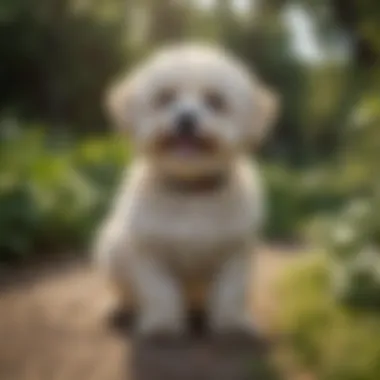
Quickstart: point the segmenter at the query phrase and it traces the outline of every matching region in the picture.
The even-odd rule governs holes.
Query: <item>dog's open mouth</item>
[[[170,135],[162,138],[159,143],[159,148],[161,151],[168,152],[176,156],[181,157],[188,157],[211,154],[216,151],[216,144],[212,139],[204,137],[194,136],[182,136]]]

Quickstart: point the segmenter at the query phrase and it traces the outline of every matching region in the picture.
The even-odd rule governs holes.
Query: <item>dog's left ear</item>
[[[251,131],[253,135],[251,140],[254,146],[256,147],[260,145],[268,135],[271,129],[277,120],[280,110],[280,100],[278,95],[276,94],[265,85],[257,81],[256,82],[253,87],[254,97],[253,101],[254,103],[252,108],[253,112],[251,127]]]
[[[130,133],[134,122],[133,118],[134,108],[134,100],[135,84],[134,77],[128,76],[111,86],[111,87],[106,94],[105,105],[107,113],[117,129],[123,133]]]

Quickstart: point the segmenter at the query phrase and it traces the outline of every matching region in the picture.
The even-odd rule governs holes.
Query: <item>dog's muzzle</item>
[[[200,120],[198,116],[195,112],[187,110],[179,113],[175,119],[170,133],[165,135],[160,138],[158,146],[161,151],[168,153],[182,160],[182,162],[185,157],[187,160],[197,158],[203,157],[214,153],[216,148],[215,141],[202,133],[201,128]]]

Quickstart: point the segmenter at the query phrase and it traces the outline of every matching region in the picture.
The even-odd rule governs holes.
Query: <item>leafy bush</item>
[[[288,334],[290,348],[299,364],[313,371],[319,380],[376,380],[380,378],[380,320],[376,313],[360,312],[345,308],[334,296],[332,289],[331,267],[328,259],[320,255],[315,259],[307,259],[307,262],[292,269],[279,285],[279,313],[277,322],[280,329]]]
[[[269,207],[269,215],[266,227],[266,237],[273,239],[280,239],[303,240],[308,235],[309,231],[308,227],[312,220],[316,219],[320,215],[327,213],[331,214],[338,211],[347,198],[347,193],[345,188],[337,185],[330,177],[329,169],[323,167],[304,171],[294,169],[274,164],[264,166],[264,174]]]
[[[340,212],[323,220],[319,220],[319,225],[315,225],[315,237],[329,254],[334,266],[334,289],[336,297],[345,304],[353,308],[358,308],[376,311],[380,311],[380,257],[378,244],[380,235],[380,219],[376,211],[375,203],[367,199],[349,201],[344,209]]]
[[[33,253],[42,253],[48,250],[81,245],[87,241],[110,199],[120,172],[126,164],[128,152],[123,142],[110,137],[94,137],[74,143],[67,139],[59,138],[49,139],[41,130],[32,132],[22,133],[2,141],[0,156],[0,260],[12,260],[24,258]]]

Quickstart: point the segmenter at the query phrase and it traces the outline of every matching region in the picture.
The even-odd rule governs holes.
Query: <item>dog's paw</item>
[[[140,317],[137,322],[136,336],[139,340],[160,342],[167,340],[175,340],[183,337],[187,335],[185,320],[176,319],[168,317],[166,318],[160,318],[151,316],[148,318]]]
[[[235,326],[227,327],[214,332],[214,338],[218,343],[219,347],[222,349],[241,349],[239,348],[251,349],[256,352],[266,354],[269,350],[271,345],[269,341],[260,331],[260,330],[249,324],[243,324]]]
[[[111,311],[107,317],[107,324],[109,328],[115,331],[120,332],[128,332],[132,330],[134,324],[135,318],[135,314],[133,310],[119,307]]]
[[[206,334],[207,330],[207,323],[206,319],[207,317],[204,311],[203,311],[195,309],[193,310],[189,310],[188,315],[188,323],[190,332],[192,336],[197,337],[203,336]]]
[[[142,335],[140,334],[136,335],[136,341],[142,344],[154,347],[159,347],[167,349],[175,349],[183,347],[181,346],[186,346],[189,339],[189,335],[184,333],[162,332],[151,333]]]

